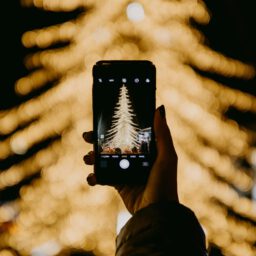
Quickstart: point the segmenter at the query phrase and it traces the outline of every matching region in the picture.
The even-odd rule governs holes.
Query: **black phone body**
[[[156,151],[153,123],[155,108],[156,74],[156,69],[152,62],[139,60],[129,61],[116,61],[100,61],[95,64],[93,68],[93,119],[95,162],[95,172],[98,183],[111,185],[120,184],[142,184],[146,183],[150,170],[155,159]]]

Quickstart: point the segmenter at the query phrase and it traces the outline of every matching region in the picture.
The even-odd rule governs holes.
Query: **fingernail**
[[[162,118],[166,118],[165,117],[166,114],[164,105],[162,105],[159,107],[159,111]]]

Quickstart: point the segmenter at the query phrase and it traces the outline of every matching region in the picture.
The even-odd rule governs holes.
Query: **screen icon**
[[[110,158],[110,155],[103,155],[100,157],[105,158]]]
[[[143,162],[142,163],[143,168],[144,167],[148,167],[149,166],[149,162],[145,162],[147,161]]]

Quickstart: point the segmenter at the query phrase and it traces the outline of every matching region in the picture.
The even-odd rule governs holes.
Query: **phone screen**
[[[93,92],[94,98],[93,102],[94,114],[94,126],[97,140],[95,144],[96,159],[96,163],[99,175],[113,181],[114,183],[125,182],[133,183],[132,179],[136,178],[143,179],[151,166],[154,152],[153,120],[155,105],[155,70],[153,65],[145,64],[134,62],[133,65],[122,62],[120,63],[111,63],[107,65],[99,65],[94,74],[94,81]]]

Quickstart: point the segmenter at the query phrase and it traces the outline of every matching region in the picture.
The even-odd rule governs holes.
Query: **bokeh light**
[[[129,20],[137,22],[143,20],[144,18],[144,10],[143,6],[139,3],[135,2],[128,4],[126,9],[126,13]]]
[[[198,217],[207,235],[207,243],[216,245],[225,256],[255,256],[256,252],[256,196],[255,179],[256,165],[255,130],[246,128],[224,115],[229,108],[234,108],[238,111],[256,113],[256,96],[229,87],[224,83],[202,75],[197,70],[221,76],[247,80],[255,78],[255,69],[252,65],[224,55],[212,49],[207,45],[205,35],[189,23],[191,19],[202,25],[206,25],[211,18],[204,2],[195,0],[167,1],[150,1],[142,0],[137,2],[108,0],[104,1],[62,0],[21,0],[24,8],[33,8],[55,13],[64,12],[68,13],[77,9],[84,11],[75,18],[56,25],[52,25],[25,32],[21,39],[24,46],[33,49],[24,61],[29,73],[16,81],[15,90],[18,96],[30,98],[15,107],[0,111],[0,134],[4,139],[0,141],[0,159],[4,164],[16,158],[15,162],[0,170],[0,192],[19,186],[17,199],[0,203],[0,256],[19,255],[56,255],[72,248],[94,253],[96,255],[114,255],[116,234],[129,217],[115,190],[104,186],[89,187],[86,183],[86,175],[92,171],[92,167],[84,166],[83,157],[92,147],[83,141],[81,136],[84,131],[92,129],[92,111],[91,102],[92,76],[91,72],[94,62],[103,59],[149,59],[157,66],[157,105],[165,104],[167,116],[179,157],[179,190],[181,202],[193,209]],[[68,41],[67,45],[58,48],[53,46]],[[248,162],[249,167],[238,163],[241,159]]]

